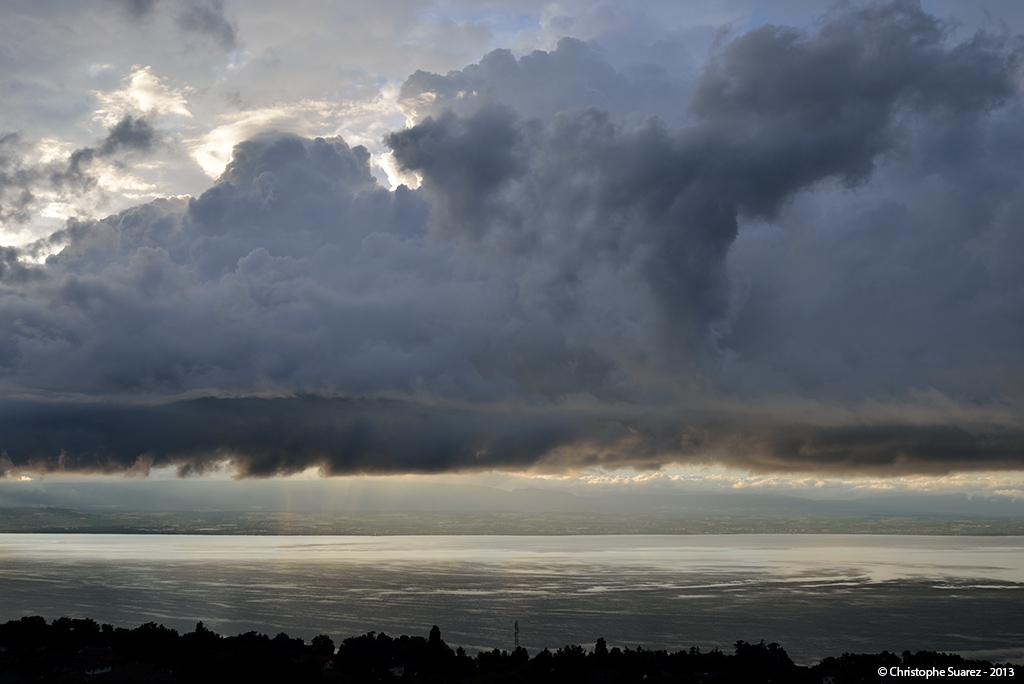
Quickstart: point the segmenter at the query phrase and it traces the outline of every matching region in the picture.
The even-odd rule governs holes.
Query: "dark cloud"
[[[907,71],[916,75],[883,126],[876,106],[839,107],[830,92],[807,92],[815,81],[809,73],[783,99],[776,90],[766,91],[764,108],[785,106],[780,102],[802,100],[824,110],[819,120],[841,122],[841,111],[862,112],[891,150],[874,159],[875,171],[849,188],[832,183],[794,197],[775,222],[751,222],[733,246],[729,267],[733,281],[743,281],[744,293],[720,345],[726,352],[717,380],[725,392],[790,393],[824,400],[903,397],[909,388],[932,388],[973,403],[1019,401],[1022,377],[1015,360],[1024,338],[1018,311],[1021,281],[1008,264],[1021,255],[1021,231],[1010,226],[1021,217],[1020,153],[1022,146],[1019,93],[1009,92],[1020,64],[1015,40],[979,35],[956,47],[924,37],[942,35],[943,26],[911,5],[900,5],[899,26],[913,26],[922,39],[911,51],[894,40],[875,45],[879,59],[891,54],[898,69],[878,64],[864,77],[845,76],[839,83],[861,84],[865,92],[893,92],[895,77]],[[868,41],[857,20],[876,22],[882,9],[874,7],[857,14],[832,18],[836,31],[821,30],[833,46]],[[713,83],[731,82],[729,105],[715,111],[743,110],[757,89],[740,74],[717,75]],[[819,55],[805,65],[828,64],[835,71],[835,61]],[[764,51],[758,55],[766,63],[777,63]],[[802,121],[816,121],[808,112]]]
[[[40,178],[39,170],[26,166],[22,161],[21,139],[17,134],[10,133],[0,136],[0,223],[26,223],[32,216],[31,207],[35,198],[32,189]]]
[[[389,135],[386,140],[401,168],[422,173],[435,194],[441,215],[436,221],[440,230],[445,233],[464,232],[479,238],[485,233],[512,230],[523,222],[522,212],[515,202],[518,198],[502,194],[510,183],[521,179],[526,171],[524,132],[520,130],[513,111],[503,106],[484,109],[470,117],[460,118],[449,112],[436,119],[430,118],[414,128]]]
[[[24,255],[22,251],[12,247],[0,247],[0,282],[21,283],[39,274],[38,272],[25,264],[22,259]]]
[[[737,236],[740,216],[774,218],[787,199],[821,181],[833,177],[851,185],[865,181],[880,155],[894,149],[908,122],[947,115],[962,124],[1006,100],[1013,91],[1014,56],[1000,40],[981,36],[950,50],[941,23],[912,3],[894,3],[834,16],[815,33],[765,25],[722,46],[696,84],[689,106],[693,119],[687,127],[671,130],[654,118],[631,130],[616,125],[603,109],[562,111],[549,122],[517,118],[507,106],[488,104],[462,117],[449,111],[386,139],[403,169],[420,173],[439,210],[434,222],[441,233],[461,232],[477,240],[489,232],[508,236],[529,259],[535,258],[531,246],[551,241],[590,260],[610,255],[614,262],[639,268],[662,307],[672,340],[702,345],[712,324],[725,315],[731,293],[723,274],[726,255]],[[452,91],[463,92],[477,72],[529,77],[536,54],[517,63],[506,53],[493,53],[477,69],[437,79],[415,74],[410,90],[420,92],[436,85],[440,101],[453,102]],[[553,277],[552,286],[574,282],[579,264],[568,261]],[[558,51],[579,47],[564,41]]]
[[[185,474],[202,472],[219,461],[230,460],[241,476],[263,477],[298,472],[310,467],[321,467],[328,474],[426,472],[461,470],[517,469],[533,464],[538,455],[576,439],[580,428],[570,417],[545,412],[491,411],[381,399],[351,399],[298,397],[286,399],[198,399],[156,406],[121,405],[102,403],[51,406],[26,402],[5,402],[0,425],[4,443],[0,466],[9,470],[30,469],[112,473],[172,465]]]
[[[109,130],[108,136],[103,140],[97,152],[101,156],[109,156],[117,152],[138,150],[145,151],[152,148],[157,139],[157,135],[153,128],[143,118],[135,119],[129,116],[125,116]]]
[[[424,228],[427,207],[417,195],[405,190],[390,194],[370,176],[366,149],[333,141],[271,136],[241,144],[220,182],[197,199],[154,201],[100,221],[74,221],[49,241],[68,246],[31,272],[38,275],[24,295],[47,306],[26,308],[15,296],[3,299],[4,335],[17,345],[20,361],[5,369],[6,381],[25,386],[90,393],[150,391],[165,393],[231,388],[247,392],[263,386],[271,391],[322,390],[344,392],[432,390],[434,383],[453,394],[488,392],[467,357],[475,328],[503,320],[505,293],[465,285],[468,276],[455,272],[450,246],[428,242]]]
[[[126,115],[108,131],[108,136],[96,147],[86,147],[73,151],[69,157],[66,169],[52,172],[50,178],[52,185],[58,188],[89,188],[95,181],[88,173],[88,166],[96,160],[112,157],[119,153],[150,150],[157,138],[156,132],[145,120],[132,118]]]
[[[368,150],[341,141],[269,134],[241,143],[218,183],[197,198],[153,201],[99,221],[78,220],[36,245],[0,253],[0,380],[6,397],[0,434],[6,469],[114,471],[167,464],[194,473],[226,458],[249,477],[288,473],[314,466],[330,473],[589,467],[657,468],[672,462],[716,462],[759,470],[901,473],[1022,467],[1021,296],[1021,137],[1016,38],[979,35],[956,44],[943,24],[909,1],[838,9],[811,31],[768,25],[720,43],[699,79],[672,81],[671,93],[693,92],[664,117],[656,87],[609,66],[590,45],[564,40],[553,53],[491,53],[479,65],[443,76],[416,72],[401,93],[419,123],[386,137],[396,162],[423,185],[389,192],[373,180]],[[149,127],[128,119],[67,163],[69,179],[99,156],[125,154],[154,144]],[[64,247],[40,266],[26,258]]]
[[[118,6],[130,16],[134,18],[141,18],[146,16],[153,12],[157,4],[157,0],[113,0]]]
[[[815,472],[841,475],[860,474],[889,475],[907,473],[941,475],[963,471],[1000,470],[1020,470],[1024,465],[1024,427],[978,423],[917,424],[902,422],[883,422],[878,424],[829,426],[788,423],[757,427],[746,424],[712,422],[688,434],[699,452],[719,453],[721,462],[757,472]]]
[[[147,473],[151,468],[175,467],[181,475],[200,474],[228,462],[240,477],[270,477],[316,468],[330,475],[536,469],[540,471],[598,467],[656,469],[671,463],[718,463],[759,472],[816,472],[834,475],[923,473],[936,475],[976,470],[1018,470],[1024,466],[1024,428],[972,421],[929,424],[901,422],[830,426],[786,422],[770,424],[698,410],[699,424],[684,425],[677,417],[592,408],[554,411],[537,407],[486,406],[388,399],[322,397],[309,395],[283,398],[204,398],[154,405],[122,404],[103,401],[76,403],[5,400],[0,407],[1,472]]]
[[[156,15],[159,7],[171,7],[175,25],[187,35],[200,37],[224,50],[233,50],[238,46],[237,26],[225,16],[223,0],[183,0],[169,3],[158,0],[108,0],[113,2],[133,21],[147,20]]]
[[[237,44],[237,27],[227,19],[224,13],[224,0],[189,0],[180,5],[177,10],[176,23],[184,31],[204,36],[226,50],[233,50]]]
[[[79,194],[93,187],[96,181],[89,168],[98,159],[120,160],[128,153],[150,151],[159,138],[157,133],[144,119],[125,116],[108,131],[108,135],[95,147],[86,147],[75,150],[62,162],[57,161],[32,165],[24,162],[26,147],[15,133],[0,137],[0,223],[27,223],[34,214],[34,203],[39,192]]]

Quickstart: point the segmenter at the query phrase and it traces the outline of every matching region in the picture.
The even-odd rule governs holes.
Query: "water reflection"
[[[547,537],[225,537],[115,535],[0,535],[1,620],[28,615],[88,617],[128,627],[152,620],[187,631],[199,620],[223,634],[257,630],[273,635],[281,631],[308,639],[322,631],[341,639],[371,630],[425,635],[432,624],[440,624],[447,642],[470,649],[510,648],[512,622],[520,621],[523,645],[531,650],[592,641],[602,635],[612,644],[676,649],[694,646],[730,650],[737,639],[778,641],[801,663],[848,651],[941,649],[999,659],[1024,657],[1024,538],[1000,538],[791,535]]]

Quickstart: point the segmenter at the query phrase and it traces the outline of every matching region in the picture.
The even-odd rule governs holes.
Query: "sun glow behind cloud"
[[[342,137],[351,145],[364,145],[374,152],[378,161],[383,154],[381,141],[385,133],[393,129],[401,116],[395,100],[397,93],[396,88],[387,88],[371,101],[352,101],[305,100],[221,115],[217,126],[197,138],[185,141],[192,156],[210,179],[219,177],[230,160],[232,151],[237,144],[251,137],[271,131],[310,137]]]
[[[125,116],[137,114],[148,115],[179,116],[189,119],[193,118],[184,91],[173,88],[154,75],[150,66],[135,66],[133,71],[121,81],[122,88],[112,92],[96,91],[94,94],[100,106],[94,113],[94,119],[108,126],[114,125]]]

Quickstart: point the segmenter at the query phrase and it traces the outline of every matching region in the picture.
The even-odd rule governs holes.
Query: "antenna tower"
[[[514,647],[516,651],[520,648],[520,632],[518,620],[516,620],[514,626]]]

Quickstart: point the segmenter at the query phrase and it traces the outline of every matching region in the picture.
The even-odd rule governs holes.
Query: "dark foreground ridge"
[[[319,635],[307,643],[282,633],[273,638],[254,632],[224,638],[198,623],[194,631],[184,634],[151,622],[133,629],[117,628],[88,619],[60,618],[48,624],[43,617],[35,616],[0,624],[0,684],[31,682],[342,682],[417,682],[428,684],[520,683],[644,684],[789,682],[794,684],[898,681],[908,677],[944,681],[967,677],[1024,677],[1024,668],[936,652],[852,654],[826,658],[812,667],[796,666],[779,644],[736,642],[733,655],[714,650],[704,653],[696,648],[678,652],[610,647],[600,637],[591,651],[576,644],[531,655],[524,649],[481,651],[473,658],[460,647],[454,650],[443,641],[438,627],[432,627],[428,637],[392,637],[374,632],[344,639],[337,649],[330,636]]]

